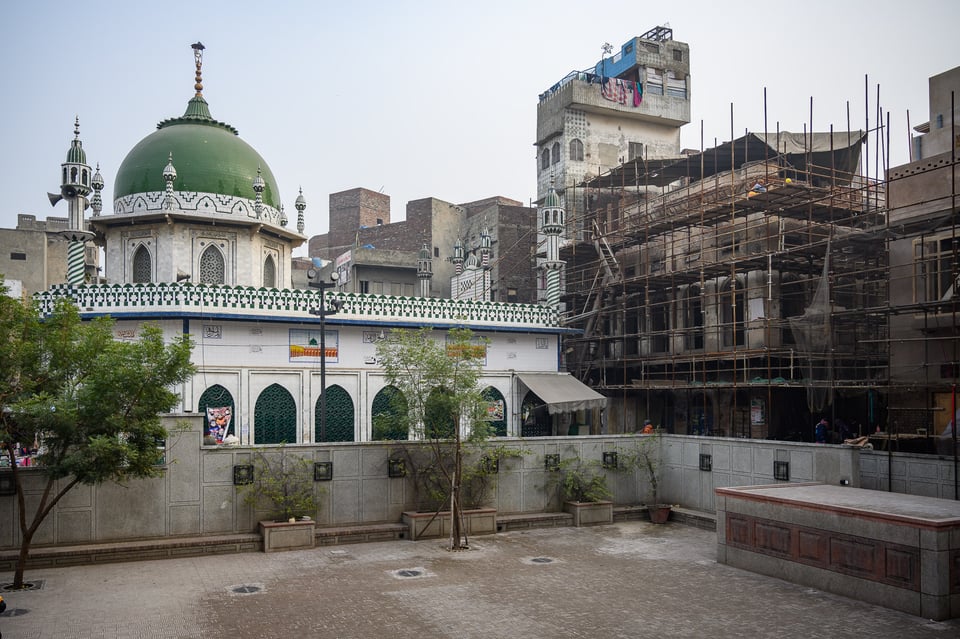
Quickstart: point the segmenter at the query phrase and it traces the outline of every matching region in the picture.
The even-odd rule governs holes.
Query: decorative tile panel
[[[67,284],[54,285],[48,290],[35,295],[44,313],[51,312],[56,301],[64,298],[73,300],[82,312],[103,313],[119,313],[134,310],[145,312],[217,313],[243,315],[272,315],[286,319],[314,319],[308,311],[319,307],[321,296],[319,291],[182,283],[160,283],[71,286]],[[327,305],[334,300],[342,304],[337,320],[372,320],[386,322],[424,323],[436,326],[450,325],[519,326],[548,329],[560,327],[557,311],[553,307],[512,303],[326,292]]]

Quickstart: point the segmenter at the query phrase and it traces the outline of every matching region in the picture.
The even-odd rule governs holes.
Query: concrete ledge
[[[315,542],[317,546],[335,545],[407,539],[409,527],[401,523],[381,523],[340,527],[316,528],[315,533]]]
[[[716,517],[714,513],[692,510],[673,506],[670,514],[669,521],[692,526],[711,531],[716,530]],[[649,520],[647,506],[643,505],[614,506],[614,522],[622,521],[641,520]]]
[[[31,548],[27,564],[27,568],[35,568],[132,561],[246,552],[258,552],[262,550],[262,538],[258,533],[213,536],[144,540],[97,544]],[[0,551],[0,571],[14,571],[19,554],[18,550]]]
[[[613,513],[614,522],[640,520],[648,520],[647,507],[643,505],[624,505],[619,506],[614,506]]]
[[[51,547],[38,546],[31,549],[27,567],[36,568],[159,559],[263,551],[263,541],[258,533],[250,533],[128,541],[122,542]],[[315,528],[315,546],[326,546],[409,539],[409,528],[406,524],[388,522],[384,523]],[[496,516],[496,532],[573,525],[573,515],[565,512],[541,512],[537,513],[500,514]],[[673,507],[671,521],[710,530],[716,529],[716,518],[714,514]],[[647,518],[646,506],[631,505],[614,507],[614,522]],[[14,571],[18,556],[18,549],[0,550],[0,571]]]
[[[706,530],[715,531],[717,526],[717,518],[715,513],[706,512],[680,508],[674,506],[671,512],[670,520],[679,523],[692,526]]]
[[[573,514],[564,512],[541,512],[539,513],[522,513],[497,516],[497,532],[505,532],[505,531],[573,525]]]

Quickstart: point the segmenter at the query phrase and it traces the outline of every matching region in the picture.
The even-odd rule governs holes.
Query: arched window
[[[214,384],[205,390],[198,401],[198,412],[203,416],[204,424],[204,436],[211,435],[217,438],[221,439],[232,432],[236,434],[234,408],[234,400],[230,392],[224,387],[218,384]]]
[[[152,259],[149,251],[145,246],[141,244],[134,253],[132,268],[132,283],[150,283],[152,280]]]
[[[266,444],[297,443],[297,408],[293,397],[288,390],[278,384],[272,384],[261,392],[256,402],[254,417],[254,443],[258,445]]]
[[[263,266],[263,286],[269,288],[274,288],[277,286],[276,281],[276,265],[272,255],[268,255]]]
[[[386,386],[377,393],[372,403],[371,409],[373,433],[371,438],[376,441],[383,440],[404,440],[409,439],[405,421],[407,410],[407,401],[401,392],[393,386]]]
[[[487,387],[482,391],[482,396],[487,405],[487,420],[489,423],[490,431],[493,436],[507,436],[506,405],[504,397],[500,391],[493,387]]]
[[[541,160],[541,169],[544,170],[550,167],[550,149],[544,149],[542,153]]]
[[[583,161],[584,157],[584,150],[583,143],[578,139],[574,139],[570,141],[569,148],[569,160],[574,161]]]
[[[559,142],[554,142],[552,149],[552,164],[557,164],[560,160],[561,148]]]
[[[527,437],[550,436],[552,428],[552,421],[546,405],[541,398],[532,391],[528,391],[521,404],[521,417],[522,421],[521,432],[521,437]]]
[[[354,417],[355,413],[353,402],[348,392],[342,386],[334,385],[327,388],[326,407],[326,432],[321,432],[321,398],[317,399],[315,406],[315,429],[314,442],[354,442]]]
[[[210,245],[203,252],[200,259],[200,283],[209,284],[225,284],[225,264],[223,255],[217,247]]]

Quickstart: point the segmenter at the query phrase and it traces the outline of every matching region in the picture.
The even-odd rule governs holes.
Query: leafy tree
[[[377,353],[383,363],[387,382],[400,392],[396,394],[405,400],[404,410],[398,412],[401,430],[410,433],[410,438],[426,440],[434,454],[436,467],[450,487],[451,535],[451,549],[466,548],[468,542],[463,524],[461,489],[463,478],[463,446],[465,441],[482,441],[489,433],[489,426],[485,419],[485,407],[479,382],[485,358],[485,344],[477,343],[469,329],[450,329],[444,341],[433,339],[431,327],[415,330],[395,330],[377,344]],[[452,446],[453,464],[444,463]]]
[[[92,485],[160,475],[164,451],[160,445],[168,434],[159,417],[176,406],[180,398],[171,388],[189,379],[195,369],[190,362],[191,344],[187,335],[165,344],[160,327],[144,326],[137,342],[114,341],[111,320],[103,317],[84,323],[74,305],[62,299],[48,317],[41,318],[36,307],[7,296],[0,281],[0,358],[4,363],[0,377],[0,452],[8,456],[16,489],[21,544],[13,587],[22,588],[24,570],[34,535],[58,502],[77,484]],[[23,486],[24,471],[16,466],[15,446],[35,444],[39,446],[36,462],[46,481],[32,518],[28,519]]]

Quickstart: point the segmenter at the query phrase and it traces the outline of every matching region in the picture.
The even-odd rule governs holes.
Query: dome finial
[[[202,97],[202,91],[203,87],[202,82],[202,73],[201,71],[204,45],[199,41],[191,45],[194,53],[196,69],[195,76],[195,83],[196,97]]]
[[[74,131],[75,135],[75,139],[79,140],[79,119],[78,115],[76,116],[75,117],[75,129]]]

